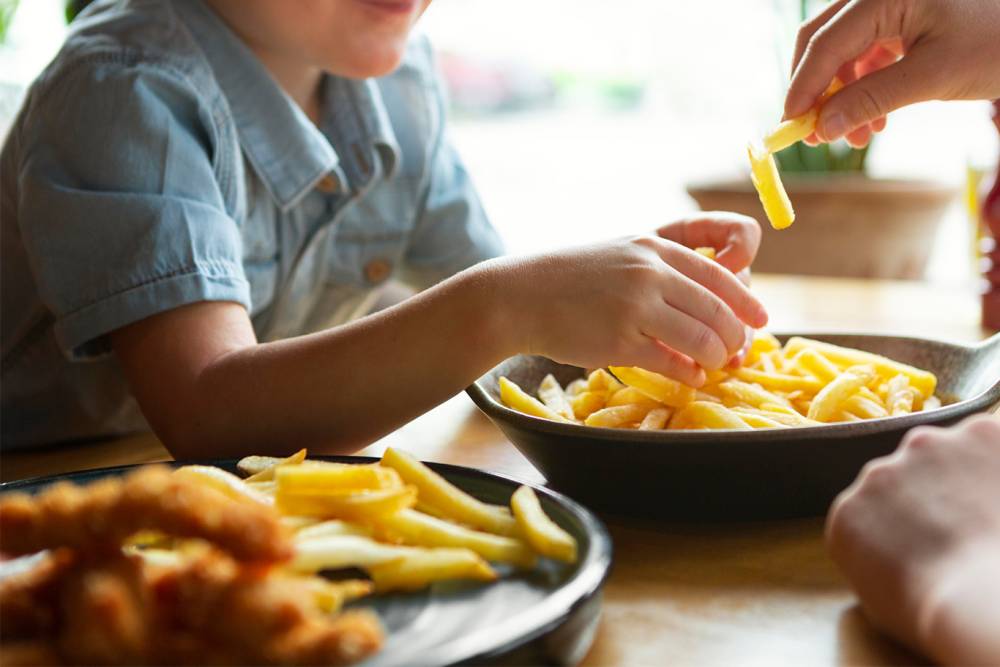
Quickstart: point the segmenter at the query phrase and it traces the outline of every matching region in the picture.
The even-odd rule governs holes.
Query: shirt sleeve
[[[239,226],[227,212],[220,186],[220,162],[215,159],[218,137],[210,110],[183,74],[154,66],[104,63],[80,65],[48,84],[31,103],[30,118],[22,130],[18,183],[18,224],[41,299],[54,315],[57,340],[69,359],[93,358],[110,352],[107,333],[160,312],[199,301],[235,301],[249,308],[249,287],[242,268]]]
[[[488,219],[475,188],[457,152],[447,139],[444,124],[446,102],[443,85],[434,67],[429,45],[425,41],[426,63],[431,81],[430,90],[438,118],[443,119],[433,138],[426,184],[411,241],[404,259],[403,277],[406,282],[418,288],[430,286],[481,261],[501,255],[504,251],[503,242]]]

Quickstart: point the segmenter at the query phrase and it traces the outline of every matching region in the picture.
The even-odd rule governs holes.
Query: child
[[[721,367],[745,342],[745,325],[764,325],[763,307],[734,275],[751,264],[760,235],[751,219],[716,213],[666,226],[655,235],[530,257],[494,259],[502,249],[458,158],[444,137],[442,96],[427,43],[407,36],[430,0],[104,0],[82,14],[60,54],[34,84],[4,147],[2,159],[3,445],[8,448],[127,432],[151,426],[176,457],[228,456],[312,447],[330,452],[359,448],[453,395],[507,356],[528,351],[582,366],[639,365],[698,386],[708,369]],[[397,306],[363,318],[382,285],[393,276],[426,290]],[[721,266],[688,249],[713,245]]]

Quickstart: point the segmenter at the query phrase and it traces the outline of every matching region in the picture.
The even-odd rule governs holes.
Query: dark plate
[[[938,393],[950,402],[940,409],[897,417],[815,427],[745,431],[726,430],[644,432],[564,424],[525,415],[504,406],[499,399],[498,378],[505,375],[533,394],[544,376],[550,372],[563,384],[583,375],[583,370],[541,357],[521,355],[507,360],[479,379],[468,391],[471,398],[545,476],[550,486],[575,497],[596,509],[631,515],[681,520],[778,518],[824,514],[832,499],[854,479],[865,462],[893,451],[909,428],[923,424],[948,425],[1000,402],[1000,333],[976,347],[917,338],[870,335],[788,334],[777,336],[783,341],[793,335],[802,335],[840,345],[870,351],[934,372],[939,379]]]
[[[354,604],[376,609],[388,633],[383,651],[361,665],[368,667],[469,664],[484,665],[528,664],[567,665],[579,663],[591,645],[599,618],[603,585],[611,565],[612,545],[604,525],[588,510],[563,495],[535,486],[535,491],[549,516],[578,540],[580,559],[573,567],[543,559],[533,572],[517,572],[498,567],[503,577],[490,585],[472,585],[455,582],[440,583],[418,593],[377,596]],[[430,467],[464,490],[485,502],[505,504],[521,482],[507,477],[458,466],[429,463]],[[55,481],[67,480],[83,484],[105,476],[122,474],[135,466],[125,466],[0,484],[0,493],[15,490],[34,492]],[[366,463],[378,460],[370,457],[313,457],[333,461]],[[235,471],[235,460],[202,462]]]

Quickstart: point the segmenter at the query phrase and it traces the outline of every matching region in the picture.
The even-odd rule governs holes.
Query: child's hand
[[[517,319],[510,325],[522,328],[521,351],[543,354],[561,362],[587,367],[610,365],[638,366],[667,375],[695,387],[705,383],[704,369],[720,369],[741,350],[746,340],[746,326],[762,327],[768,319],[763,306],[732,271],[745,269],[755,254],[760,232],[750,219],[729,215],[721,216],[688,220],[660,229],[661,235],[695,246],[712,246],[719,250],[718,264],[677,242],[658,237],[637,237],[519,260],[509,259],[498,264],[511,274],[501,277],[518,298]]]
[[[827,539],[831,555],[855,589],[870,620],[895,637],[945,664],[996,664],[1000,659],[1000,538],[1000,419],[979,415],[948,429],[923,427],[912,430],[894,454],[868,463],[856,481],[834,502],[827,520]]]

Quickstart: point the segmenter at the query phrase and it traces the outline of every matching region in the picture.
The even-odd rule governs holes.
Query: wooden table
[[[921,660],[878,635],[858,611],[853,596],[824,552],[821,519],[706,526],[663,524],[607,518],[615,546],[615,565],[605,591],[603,619],[594,645],[583,665],[912,664]],[[965,341],[980,340],[978,301],[972,290],[912,283],[758,276],[754,286],[771,311],[771,330],[854,331],[913,334]],[[464,396],[460,395],[361,452],[377,456],[389,445],[409,450],[424,459],[482,468],[541,483],[544,479]],[[143,435],[93,445],[22,454],[4,454],[0,460],[0,478],[8,480],[78,469],[169,459],[169,455],[153,436]]]

